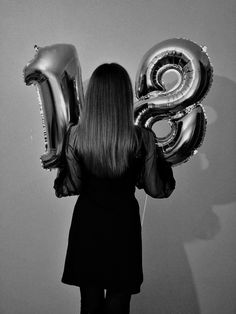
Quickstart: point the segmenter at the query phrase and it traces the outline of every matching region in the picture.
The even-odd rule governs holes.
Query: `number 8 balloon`
[[[150,128],[157,122],[163,120],[167,120],[170,125],[170,131],[166,136],[162,137],[156,136],[156,142],[158,146],[162,147],[165,159],[173,165],[178,165],[189,160],[190,157],[196,152],[198,147],[202,144],[205,134],[207,121],[204,109],[200,103],[210,89],[213,79],[213,69],[209,60],[205,47],[201,47],[192,41],[182,38],[175,38],[166,40],[152,47],[144,56],[140,63],[136,76],[135,89],[135,93],[138,100],[135,106],[134,114],[135,118],[135,124]],[[175,72],[178,78],[178,82],[172,88],[168,89],[164,82],[164,75],[171,72]]]

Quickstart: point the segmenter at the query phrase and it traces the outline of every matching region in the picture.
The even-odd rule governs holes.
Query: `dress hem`
[[[141,292],[141,288],[140,287],[134,288],[128,288],[124,289],[119,287],[118,288],[110,287],[104,283],[105,284],[98,283],[100,284],[93,283],[89,283],[85,282],[85,283],[74,281],[72,281],[66,280],[62,278],[61,281],[62,283],[67,285],[79,287],[83,285],[89,284],[96,285],[103,287],[103,289],[110,289],[114,291],[118,291],[127,292],[131,294],[137,294]]]

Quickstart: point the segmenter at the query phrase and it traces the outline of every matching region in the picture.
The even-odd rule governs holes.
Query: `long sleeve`
[[[76,154],[75,142],[76,130],[77,132],[76,126],[72,126],[68,131],[67,134],[64,149],[63,156],[62,165],[57,171],[57,176],[54,182],[55,193],[58,198],[63,197],[75,195],[79,195],[81,190],[82,180],[81,168],[78,157]]]
[[[173,176],[173,172],[171,166],[164,158],[162,151],[155,143],[155,138],[154,133],[150,130],[145,129],[143,132],[143,141],[145,149],[145,156],[143,168],[137,185],[138,188],[143,188],[147,194],[154,198],[165,198],[169,197],[175,188],[175,180]]]

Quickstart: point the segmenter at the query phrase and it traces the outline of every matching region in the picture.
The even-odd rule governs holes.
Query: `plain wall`
[[[235,235],[236,213],[235,173],[236,63],[235,59],[236,39],[236,4],[234,0],[178,0],[152,1],[78,0],[58,1],[12,0],[0,0],[1,73],[0,80],[0,102],[1,106],[0,125],[1,160],[0,173],[1,177],[0,200],[0,314],[47,314],[79,313],[80,294],[78,288],[65,285],[60,282],[63,268],[70,222],[75,198],[57,199],[52,188],[56,171],[47,172],[41,168],[39,158],[44,152],[43,131],[35,89],[24,85],[22,71],[27,62],[34,57],[33,45],[45,46],[57,43],[70,43],[76,45],[82,69],[83,80],[88,79],[95,67],[103,62],[116,61],[126,67],[134,83],[137,66],[145,52],[157,43],[169,38],[188,38],[201,45],[206,45],[214,68],[214,81],[211,89],[203,103],[208,117],[208,125],[205,139],[197,154],[188,162],[174,168],[177,186],[173,195],[168,200],[156,200],[148,198],[143,230],[144,282],[141,293],[132,297],[131,314],[236,314],[236,239]],[[137,194],[142,215],[145,194],[140,190]]]

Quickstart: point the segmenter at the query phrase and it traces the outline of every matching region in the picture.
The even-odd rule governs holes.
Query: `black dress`
[[[163,158],[161,152],[157,149],[153,132],[137,126],[136,130],[139,141],[139,146],[130,163],[130,167],[119,177],[113,178],[100,178],[89,171],[76,149],[76,138],[78,134],[78,126],[73,126],[68,134],[65,150],[66,154],[65,165],[59,170],[54,186],[58,197],[80,194],[75,205],[70,229],[64,270],[62,278],[62,283],[78,286],[90,284],[99,285],[105,289],[112,289],[118,291],[126,291],[132,294],[139,293],[143,281],[141,225],[140,221],[139,206],[135,196],[135,187],[142,188],[151,196],[157,198],[168,197],[174,189],[175,183],[171,167]]]

